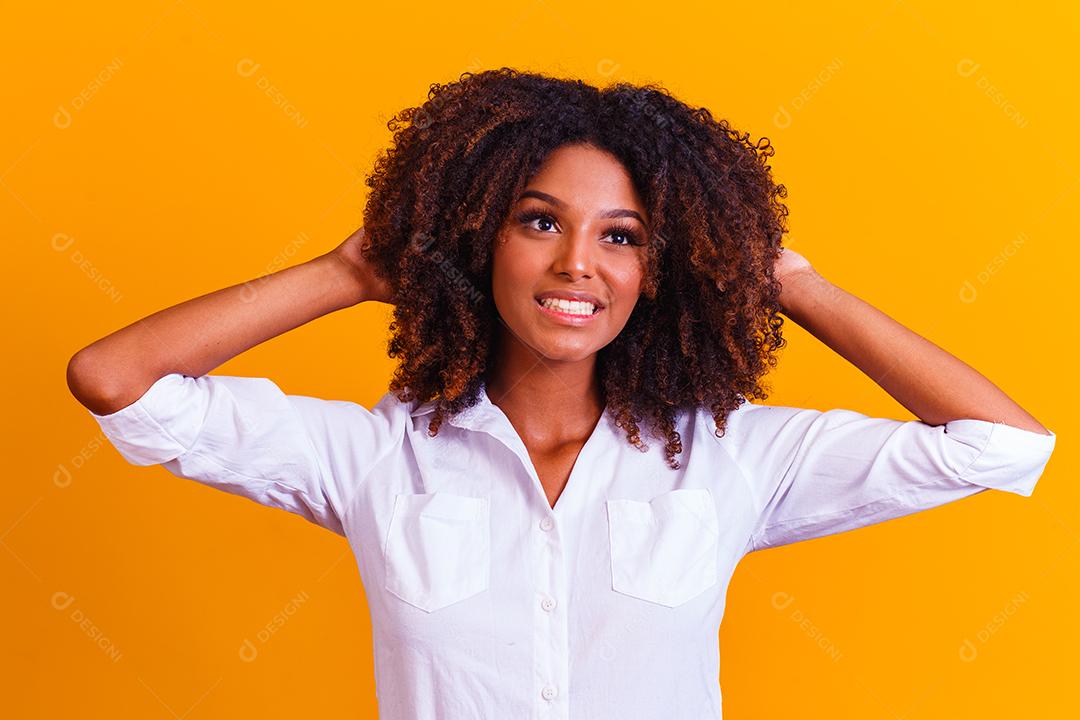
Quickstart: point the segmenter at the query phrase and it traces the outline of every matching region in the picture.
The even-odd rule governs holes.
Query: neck
[[[519,352],[498,353],[498,361],[485,378],[486,392],[491,402],[502,410],[525,442],[539,446],[553,446],[587,440],[606,407],[596,370],[596,354],[579,361],[552,361],[530,352],[527,356]]]

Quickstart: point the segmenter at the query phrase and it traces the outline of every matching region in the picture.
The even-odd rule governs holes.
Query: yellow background
[[[290,515],[148,468],[127,465],[65,388],[64,367],[76,349],[157,309],[324,253],[356,228],[366,195],[362,177],[389,138],[386,117],[465,71],[508,66],[581,77],[589,82],[654,81],[778,147],[771,166],[790,192],[790,244],[828,277],[975,366],[1060,436],[1055,453],[1032,498],[992,492],[878,526],[750,555],[735,572],[721,638],[725,718],[1075,717],[1080,520],[1071,410],[1077,404],[1075,331],[1080,118],[1075,87],[1080,12],[1074,2],[952,9],[924,0],[802,4],[618,3],[603,7],[567,1],[276,6],[167,0],[147,3],[23,4],[6,7],[2,33],[4,131],[0,140],[0,211],[7,255],[4,294],[7,479],[0,508],[0,584],[4,588],[0,678],[5,718],[186,718],[374,716],[370,623],[357,570],[346,541]],[[385,391],[392,366],[385,354],[387,306],[375,304],[337,312],[259,346],[213,372],[273,378],[289,392],[375,404]],[[906,411],[854,368],[789,321],[789,341],[768,402],[911,419]]]

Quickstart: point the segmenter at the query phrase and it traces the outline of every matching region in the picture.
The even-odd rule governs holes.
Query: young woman
[[[617,85],[607,88],[503,68],[432,86],[428,101],[393,118],[394,146],[375,163],[363,227],[334,250],[305,263],[162,310],[91,344],[71,358],[68,384],[121,454],[135,465],[162,464],[172,473],[296,513],[347,538],[357,559],[374,626],[377,694],[382,718],[721,718],[718,636],[729,578],[748,552],[866,526],[994,489],[1030,496],[1057,438],[976,370],[822,277],[803,257],[781,247],[786,211],[766,161],[773,151],[654,86]],[[206,374],[248,348],[327,313],[367,300],[394,304],[389,353],[400,360],[388,392],[372,410],[352,402],[284,394],[270,379]],[[822,411],[748,403],[767,396],[760,382],[783,344],[781,311],[866,373],[920,420],[900,421],[839,409]]]

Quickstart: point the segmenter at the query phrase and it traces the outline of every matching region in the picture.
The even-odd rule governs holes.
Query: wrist
[[[800,324],[817,307],[825,305],[840,290],[815,270],[812,266],[790,272],[780,279],[782,288],[779,300],[782,312]]]
[[[331,289],[335,297],[335,305],[342,309],[364,302],[368,299],[362,277],[356,266],[334,249],[316,258],[311,262],[317,262],[322,264],[329,276],[327,287]]]

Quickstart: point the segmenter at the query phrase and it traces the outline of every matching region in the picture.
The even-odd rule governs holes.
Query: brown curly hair
[[[425,104],[401,110],[386,123],[393,134],[392,146],[380,153],[366,182],[371,190],[363,215],[363,256],[392,287],[393,317],[387,355],[400,359],[389,388],[402,402],[438,400],[428,433],[435,437],[445,417],[478,403],[499,321],[490,288],[493,245],[512,205],[547,156],[562,145],[585,143],[610,152],[625,165],[648,213],[650,239],[641,296],[620,335],[598,352],[596,367],[608,410],[631,444],[644,451],[638,422],[648,415],[652,434],[665,442],[667,465],[679,469],[675,456],[683,450],[675,420],[681,409],[708,407],[722,438],[728,413],[749,398],[766,398],[770,389],[760,383],[784,344],[778,285],[772,270],[786,229],[785,186],[774,184],[767,161],[774,151],[766,137],[754,143],[703,107],[695,109],[674,98],[663,86],[619,83],[600,89],[577,79],[565,79],[505,68],[462,75],[449,84],[432,83]]]

